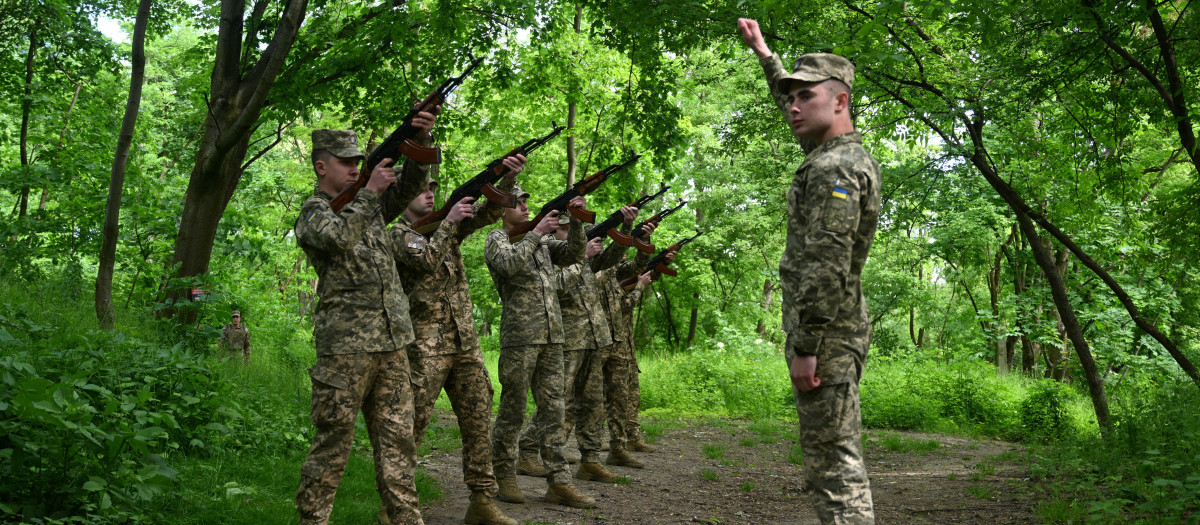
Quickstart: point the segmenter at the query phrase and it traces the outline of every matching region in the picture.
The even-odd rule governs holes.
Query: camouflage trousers
[[[628,351],[629,363],[628,381],[629,387],[627,393],[628,406],[627,413],[626,436],[628,441],[641,441],[641,429],[639,418],[641,398],[640,387],[640,368],[637,362],[636,352],[631,346]]]
[[[444,387],[457,419],[462,438],[462,463],[464,482],[472,492],[481,492],[493,499],[497,493],[497,485],[492,466],[491,423],[493,400],[493,388],[479,348],[449,355],[422,356],[415,353],[410,354],[411,380],[415,402],[414,432],[416,445],[421,444],[429,425],[436,400]]]
[[[574,431],[581,454],[581,462],[600,462],[604,416],[604,392],[602,362],[602,356],[607,348],[564,351],[564,372],[565,396],[564,436],[570,436]],[[522,456],[535,456],[538,450],[538,444],[542,438],[536,426],[531,425],[521,434],[520,447]],[[535,411],[534,419],[538,419]]]
[[[517,475],[516,465],[520,432],[525,420],[528,394],[531,389],[537,409],[529,424],[541,430],[540,455],[549,473],[547,479],[550,484],[570,483],[571,475],[563,455],[566,433],[563,427],[565,407],[564,400],[564,362],[561,344],[502,347],[498,367],[498,373],[501,386],[500,406],[493,429],[493,468],[497,478],[511,478]]]
[[[611,449],[625,448],[627,442],[630,417],[633,408],[630,402],[630,392],[631,376],[636,379],[636,364],[630,357],[632,352],[628,342],[618,341],[612,347],[607,357],[602,360],[603,386]]]
[[[296,498],[301,524],[326,524],[332,511],[335,494],[345,469],[352,446],[357,414],[362,411],[373,450],[376,473],[376,485],[392,524],[419,523],[418,497],[415,485],[415,447],[413,441],[413,399],[408,378],[409,374],[407,357],[403,351],[319,356],[316,363],[310,370],[312,385],[311,421],[316,430],[308,457],[301,470],[301,478]]]
[[[826,384],[808,392],[793,391],[799,419],[801,443],[804,455],[803,468],[811,499],[822,524],[848,524],[861,525],[874,523],[873,502],[864,462],[861,438],[861,419],[858,384],[854,382]]]

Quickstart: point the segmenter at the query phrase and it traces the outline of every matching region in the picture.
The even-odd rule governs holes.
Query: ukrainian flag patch
[[[832,192],[832,197],[833,197],[845,200],[848,198],[848,190],[840,187],[835,187]]]
[[[310,213],[305,219],[306,222],[311,222],[311,220],[316,213],[316,210],[314,210],[310,212]]]

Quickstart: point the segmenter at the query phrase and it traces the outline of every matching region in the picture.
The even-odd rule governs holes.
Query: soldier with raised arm
[[[385,159],[374,168],[365,187],[338,213],[331,208],[332,198],[359,177],[358,164],[364,157],[353,130],[313,130],[312,164],[318,180],[313,195],[305,201],[295,227],[296,240],[319,277],[317,307],[314,318],[317,361],[309,371],[312,383],[311,420],[316,429],[309,455],[303,466],[296,501],[301,524],[324,524],[328,521],[353,442],[355,421],[361,408],[374,453],[376,484],[391,524],[422,524],[415,485],[415,449],[412,431],[413,404],[406,347],[414,338],[409,316],[409,306],[395,265],[402,249],[387,232],[387,222],[398,215],[426,186],[428,166],[408,161],[399,169],[388,166],[393,159]],[[436,112],[420,112],[413,120],[420,142],[431,143],[429,132],[435,122]]]
[[[562,452],[567,437],[564,428],[564,370],[563,353],[564,333],[558,298],[557,267],[568,266],[584,259],[585,241],[581,221],[571,218],[567,242],[554,239],[551,235],[557,228],[558,212],[548,213],[531,231],[513,243],[507,231],[528,220],[528,194],[518,190],[518,208],[503,211],[503,227],[489,233],[485,245],[485,257],[490,274],[498,290],[503,307],[500,333],[501,353],[498,370],[501,387],[500,405],[493,431],[493,464],[499,487],[499,500],[512,503],[524,503],[524,496],[516,482],[519,433],[524,422],[528,391],[532,390],[538,412],[531,424],[544,432],[540,453],[548,469],[546,502],[579,508],[593,508],[596,500],[579,492],[571,483],[570,472]],[[583,208],[586,204],[583,197],[574,197],[569,206]]]
[[[862,136],[854,129],[850,108],[855,66],[841,56],[823,53],[804,54],[795,61],[791,75],[784,72],[780,58],[770,51],[755,20],[739,19],[737,26],[746,44],[755,53],[766,74],[772,96],[784,112],[794,136],[801,141],[807,154],[787,192],[788,213],[786,247],[779,267],[783,293],[783,327],[787,334],[785,353],[799,417],[806,478],[819,519],[826,524],[874,524],[872,496],[863,459],[858,385],[868,352],[871,331],[867,306],[861,290],[861,276],[876,230],[880,208],[881,169],[862,145]]]

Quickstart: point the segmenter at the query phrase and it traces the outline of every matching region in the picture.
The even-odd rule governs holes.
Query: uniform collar
[[[842,145],[853,143],[862,144],[862,136],[860,132],[856,131],[852,131],[837,136],[825,142],[808,153],[807,157],[813,157]]]

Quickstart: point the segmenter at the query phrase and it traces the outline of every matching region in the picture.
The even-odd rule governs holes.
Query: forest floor
[[[575,480],[580,490],[598,500],[596,509],[580,510],[544,503],[545,479],[518,475],[518,482],[526,497],[525,504],[497,503],[506,514],[525,523],[568,524],[643,524],[678,523],[729,524],[818,524],[804,484],[794,428],[723,419],[698,422],[660,421],[647,424],[661,428],[653,453],[634,453],[646,468],[608,467],[628,479],[615,485]],[[878,523],[953,523],[1022,524],[1038,522],[1034,511],[1041,491],[1027,476],[1027,455],[1020,445],[996,440],[889,431],[867,431],[865,440],[867,465]],[[445,497],[422,510],[426,525],[461,524],[470,495],[463,484],[458,450],[434,450],[419,462],[440,483]],[[455,425],[453,415],[441,414],[437,425]],[[567,448],[568,457],[579,455],[572,439]]]

